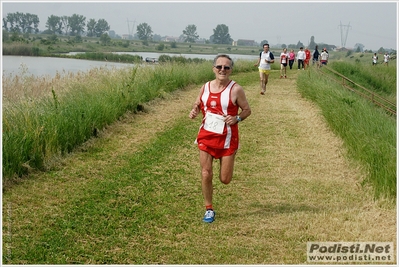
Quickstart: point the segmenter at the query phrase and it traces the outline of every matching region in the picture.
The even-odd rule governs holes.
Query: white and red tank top
[[[219,149],[238,149],[239,141],[238,128],[238,124],[230,125],[225,124],[223,132],[220,134],[204,129],[205,117],[206,113],[209,112],[219,115],[226,115],[237,116],[239,107],[231,101],[231,92],[236,82],[230,81],[226,87],[220,92],[216,93],[212,93],[210,89],[210,82],[207,82],[204,86],[202,94],[200,98],[201,102],[201,110],[204,116],[196,141],[198,143],[202,143],[209,147]]]

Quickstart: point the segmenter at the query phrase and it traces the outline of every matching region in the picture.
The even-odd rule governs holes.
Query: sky
[[[128,34],[130,29],[134,28],[135,34],[138,24],[147,23],[155,35],[179,37],[188,25],[195,25],[200,38],[209,39],[217,25],[224,24],[228,27],[230,35],[233,40],[244,39],[253,40],[259,43],[266,39],[271,45],[278,44],[296,44],[300,41],[306,46],[310,41],[312,35],[316,43],[324,43],[341,47],[344,43],[346,48],[353,48],[358,43],[364,45],[364,49],[378,50],[380,48],[397,49],[398,39],[397,35],[398,27],[398,1],[277,1],[165,1],[29,1],[1,1],[3,18],[9,13],[18,12],[36,14],[40,20],[39,30],[44,30],[47,19],[52,15],[61,16],[83,15],[87,19],[105,19],[113,30],[119,35]]]

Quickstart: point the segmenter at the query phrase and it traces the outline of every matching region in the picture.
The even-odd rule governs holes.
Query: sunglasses
[[[230,66],[226,66],[218,65],[213,67],[217,68],[215,69],[222,70],[223,67],[224,69],[225,70],[229,70],[232,68]]]

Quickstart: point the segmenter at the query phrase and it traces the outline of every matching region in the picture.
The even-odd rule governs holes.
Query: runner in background
[[[305,55],[304,66],[305,70],[308,66],[309,68],[309,65],[311,57],[311,53],[309,49],[308,48],[307,46],[305,49]]]
[[[281,64],[280,71],[280,79],[284,77],[285,78],[287,78],[286,74],[287,64],[289,59],[289,55],[286,48],[284,48],[282,53],[280,55],[280,66]]]
[[[268,82],[268,78],[270,73],[271,68],[270,64],[275,62],[274,61],[274,55],[269,50],[269,44],[264,44],[263,47],[264,50],[260,53],[258,61],[254,66],[258,66],[260,76],[261,94],[264,95],[266,91],[266,86]]]

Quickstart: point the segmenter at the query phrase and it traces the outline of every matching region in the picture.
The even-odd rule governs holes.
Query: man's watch
[[[241,117],[237,115],[236,117],[237,123],[242,121]]]

